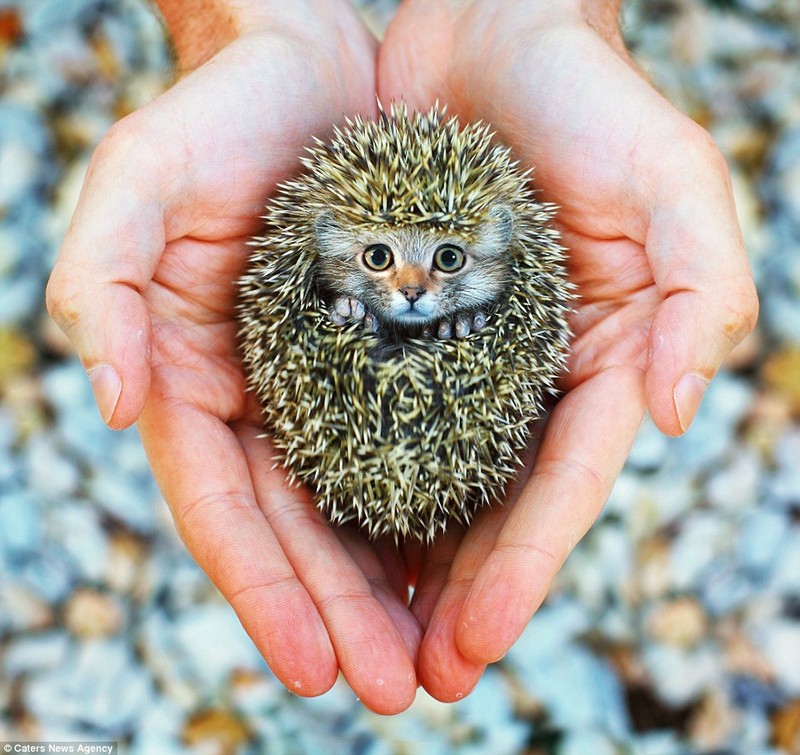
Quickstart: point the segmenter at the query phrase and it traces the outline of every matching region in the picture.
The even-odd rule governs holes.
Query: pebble
[[[242,721],[229,711],[212,709],[200,712],[189,719],[186,723],[182,733],[182,739],[185,745],[191,748],[199,748],[205,753],[220,755],[233,755],[249,738],[248,730]]]
[[[647,619],[648,631],[653,640],[660,643],[685,648],[696,647],[706,635],[708,630],[708,619],[702,605],[695,599],[691,597],[684,597],[664,602],[654,607]]]
[[[763,365],[762,372],[762,377],[768,388],[784,395],[795,413],[800,414],[800,345],[796,346],[789,346],[770,355]],[[800,193],[800,185],[797,192]]]
[[[670,561],[670,571],[671,583],[674,589],[684,591],[701,582],[704,574],[735,537],[730,524],[707,511],[693,511],[687,515],[680,525],[680,529],[671,546]]]
[[[790,697],[800,697],[800,624],[796,620],[781,618],[773,621],[761,628],[756,638],[757,643],[771,664],[780,689]]]
[[[50,434],[39,432],[29,438],[26,448],[25,459],[27,487],[49,501],[60,501],[77,493],[82,480],[80,471],[74,461],[58,447],[54,437]]]
[[[774,743],[785,752],[792,753],[800,751],[800,700],[795,700],[777,712],[772,718],[772,731]]]
[[[651,643],[643,649],[643,660],[659,697],[669,706],[676,708],[695,702],[704,693],[719,687],[722,681],[723,671],[720,662],[720,653],[709,643],[703,643],[693,648],[681,648],[674,645]]]
[[[41,720],[56,725],[82,724],[104,731],[113,738],[130,733],[139,717],[148,706],[154,694],[152,680],[146,671],[139,666],[130,646],[121,638],[103,640],[86,641],[73,646],[62,664],[39,673],[31,678],[25,689],[25,703],[31,712]]]
[[[771,574],[774,561],[781,550],[784,542],[791,531],[791,521],[786,513],[759,507],[745,515],[738,537],[737,552],[741,565],[759,577]]]
[[[146,599],[147,595],[145,581],[142,574],[142,569],[148,556],[148,548],[144,541],[126,532],[120,532],[111,535],[108,540],[108,550],[103,577],[103,581],[114,593],[133,596],[138,601]]]
[[[10,562],[28,557],[40,549],[42,544],[43,529],[36,499],[25,493],[0,493],[0,520],[3,524],[0,534],[0,563],[5,562],[10,566]]]
[[[122,628],[124,620],[124,614],[121,605],[114,597],[90,588],[82,588],[74,592],[68,600],[64,609],[64,622],[67,629],[79,639],[86,640],[109,637],[118,633]]]
[[[157,695],[149,703],[147,707],[143,710],[139,719],[139,724],[133,734],[129,755],[152,755],[156,753],[160,755],[184,755],[186,750],[181,738],[181,734],[185,721],[185,711],[168,696]]]
[[[241,626],[232,609],[227,604],[195,606],[178,616],[174,623],[173,635],[177,651],[181,653],[193,676],[205,686],[211,688],[228,683],[233,672],[245,669],[264,669],[264,661]]]
[[[29,588],[18,582],[8,580],[0,581],[0,635],[8,633],[20,633],[26,631],[35,631],[47,628],[53,625],[54,619],[54,611],[50,605]]]
[[[58,532],[58,543],[71,561],[77,577],[90,582],[96,582],[101,579],[107,568],[108,556],[108,543],[97,508],[80,501],[65,501],[63,504],[51,510],[48,515],[49,523],[54,535]]]
[[[9,677],[18,677],[59,666],[64,660],[70,648],[69,634],[58,629],[18,636],[10,642],[3,653],[2,666],[5,674]]]
[[[758,498],[763,473],[760,458],[752,448],[744,447],[734,451],[728,461],[710,473],[705,489],[705,495],[709,505],[732,515],[740,515],[748,510]]]

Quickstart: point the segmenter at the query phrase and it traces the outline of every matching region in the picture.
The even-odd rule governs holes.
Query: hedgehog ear
[[[489,212],[486,219],[481,225],[478,235],[478,241],[477,245],[488,252],[497,253],[503,252],[510,246],[514,228],[514,220],[512,210],[507,205],[494,205]]]
[[[337,222],[333,212],[329,210],[320,213],[314,220],[314,228],[318,249],[320,253],[326,256],[337,256],[340,251],[347,246],[347,236],[345,232]]]

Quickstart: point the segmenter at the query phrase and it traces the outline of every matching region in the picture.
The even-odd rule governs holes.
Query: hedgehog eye
[[[453,244],[443,244],[436,249],[434,257],[434,267],[443,272],[448,273],[453,273],[460,269],[465,263],[465,255],[462,249]]]
[[[378,243],[368,246],[363,254],[363,259],[364,263],[370,270],[381,271],[388,269],[393,263],[393,255],[391,249],[385,244]]]

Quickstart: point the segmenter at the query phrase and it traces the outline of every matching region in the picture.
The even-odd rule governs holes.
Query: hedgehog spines
[[[520,171],[507,149],[495,143],[488,124],[461,126],[438,110],[410,115],[404,106],[394,105],[375,122],[356,116],[324,143],[317,141],[302,160],[306,171],[281,187],[266,216],[266,226],[240,284],[241,349],[250,384],[263,406],[266,425],[292,479],[308,484],[333,522],[357,521],[373,538],[387,534],[430,541],[452,520],[467,525],[478,507],[502,500],[505,484],[513,477],[531,428],[564,367],[569,331],[566,320],[573,294],[564,269],[565,253],[549,223],[556,208],[535,201],[527,172]],[[511,287],[490,312],[490,326],[462,340],[387,336],[370,332],[355,322],[337,326],[328,319],[327,306],[316,284],[315,266],[319,264],[312,222],[321,211],[333,211],[340,220],[367,230],[388,227],[442,227],[468,235],[497,203],[510,207],[514,217]]]

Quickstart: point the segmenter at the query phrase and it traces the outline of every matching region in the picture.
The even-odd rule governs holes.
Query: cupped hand
[[[418,677],[435,698],[454,700],[470,692],[487,664],[503,657],[541,603],[557,570],[597,517],[626,458],[646,408],[660,429],[673,436],[688,429],[708,384],[730,349],[754,326],[757,304],[745,249],[739,232],[726,165],[708,135],[659,96],[628,60],[616,26],[613,2],[499,3],[488,0],[407,0],[390,26],[379,54],[379,95],[383,101],[405,98],[413,108],[427,108],[438,99],[465,121],[485,119],[525,166],[535,166],[534,181],[544,199],[559,204],[558,224],[569,252],[569,270],[580,296],[572,321],[574,340],[563,394],[530,454],[525,479],[510,493],[507,505],[481,515],[465,535],[446,538],[425,554],[412,607],[425,631],[418,662]],[[583,16],[579,6],[595,9]]]
[[[366,706],[388,714],[408,707],[417,689],[414,668],[421,631],[408,608],[408,580],[402,560],[346,531],[330,529],[304,491],[289,488],[261,434],[259,413],[248,394],[236,349],[235,282],[245,263],[247,237],[257,231],[265,200],[277,184],[298,170],[298,157],[313,134],[323,136],[347,114],[374,112],[375,43],[346,2],[295,3],[270,13],[266,23],[252,26],[152,103],[118,123],[98,147],[48,287],[48,306],[53,316],[72,339],[87,370],[103,417],[113,429],[137,421],[153,470],[189,550],[234,607],[242,623],[278,677],[299,695],[316,695],[331,687],[340,669]]]

